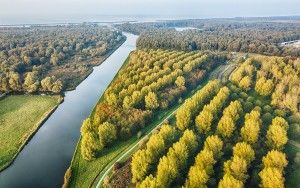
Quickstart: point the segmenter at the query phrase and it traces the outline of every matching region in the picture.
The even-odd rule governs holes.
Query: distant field
[[[0,101],[0,171],[2,170],[10,164],[16,155],[22,148],[23,144],[27,141],[31,134],[32,134],[36,131],[43,119],[47,117],[50,112],[60,103],[61,97],[59,96],[28,96],[20,95],[18,96],[10,96],[6,97]]]

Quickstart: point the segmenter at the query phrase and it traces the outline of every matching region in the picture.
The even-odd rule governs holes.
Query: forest
[[[125,40],[125,36],[120,31],[113,31],[105,27],[96,25],[78,24],[80,25],[48,26],[12,27],[4,27],[0,28],[0,92],[20,92],[33,93],[40,92],[59,93],[64,90],[74,89],[92,70],[92,67],[101,63],[110,52],[121,44]]]
[[[299,22],[276,22],[271,19],[253,19],[255,20],[250,19],[215,19],[168,21],[151,23],[127,23],[118,25],[118,29],[137,34],[141,34],[136,45],[140,48],[151,48],[174,49],[187,51],[198,50],[206,50],[236,52],[257,53],[266,55],[289,56],[299,57],[300,53],[300,49],[287,46],[282,46],[279,44],[286,41],[299,40],[300,38],[300,26]],[[197,28],[192,30],[176,31],[173,27],[192,27]]]
[[[289,140],[299,140],[300,136],[299,117],[300,108],[299,93],[300,80],[299,73],[299,59],[273,56],[253,55],[238,62],[238,66],[231,74],[228,81],[211,80],[189,98],[185,100],[174,116],[156,129],[152,135],[144,140],[137,151],[125,161],[116,163],[112,172],[104,181],[104,187],[138,187],[142,188],[179,187],[193,188],[206,187],[217,187],[221,188],[236,187],[246,187],[281,188],[288,184],[292,187],[297,185],[297,180],[288,178],[299,170],[299,156],[290,151]]]
[[[97,105],[91,116],[83,122],[81,129],[81,134],[82,138],[81,145],[81,153],[83,158],[87,160],[92,160],[102,155],[102,150],[112,147],[117,140],[125,140],[142,133],[139,131],[156,118],[159,113],[171,108],[174,104],[182,102],[182,97],[195,88],[204,79],[208,72],[220,64],[225,62],[226,56],[222,54],[196,51],[186,53],[182,51],[142,49],[132,52],[128,61],[105,92],[103,97]]]

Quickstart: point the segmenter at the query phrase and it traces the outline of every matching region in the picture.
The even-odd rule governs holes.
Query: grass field
[[[34,96],[16,95],[14,96],[8,96],[1,100],[0,101],[0,171],[7,167],[13,161],[16,156],[21,150],[23,146],[33,133],[36,131],[43,121],[50,113],[61,101],[61,96]]]

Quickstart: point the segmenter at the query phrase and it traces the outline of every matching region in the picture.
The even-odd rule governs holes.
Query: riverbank
[[[10,166],[21,151],[43,124],[51,115],[63,101],[64,100],[62,96],[60,96],[60,97],[57,104],[47,111],[42,115],[37,123],[32,123],[32,129],[31,127],[29,132],[26,132],[26,136],[25,140],[22,136],[23,141],[20,145],[17,150],[13,156],[9,155],[11,157],[8,157],[7,161],[1,157],[0,163],[0,172],[4,170]],[[126,37],[124,37],[124,39],[117,45],[112,49],[103,57],[100,58],[102,59],[96,62],[87,72],[75,81],[73,82],[73,86],[69,88],[68,88],[64,91],[68,91],[75,90],[77,86],[87,78],[93,71],[93,67],[101,65],[109,56],[113,53],[126,41]],[[7,95],[7,93],[2,94],[0,97],[1,100],[5,100],[5,98],[9,98],[15,95]],[[3,106],[7,106],[6,102],[10,103],[14,101],[4,101],[0,106],[5,105]],[[0,122],[3,121],[9,121],[11,120],[2,119],[1,114],[0,115]],[[1,127],[0,126],[0,130],[1,134],[7,134],[2,131]],[[0,156],[2,156],[2,152],[0,148]],[[35,96],[40,96],[38,95],[30,95],[30,96],[34,97]],[[22,95],[26,98],[29,95]],[[21,94],[16,96],[21,97]],[[25,119],[28,116],[24,116]],[[19,105],[22,106],[22,104]],[[33,108],[35,108],[34,105]],[[22,122],[24,121],[19,121]]]
[[[80,136],[80,128],[83,120],[90,115],[93,108],[105,90],[128,56],[129,53],[134,50],[137,38],[135,35],[124,33],[126,37],[126,41],[99,66],[93,67],[93,74],[91,74],[77,86],[75,90],[65,92],[64,101],[41,127],[20,153],[12,165],[8,168],[0,173],[0,187],[42,187],[46,188],[59,187],[63,184],[63,176],[70,164],[76,145]]]
[[[0,133],[1,131],[0,138],[0,172],[2,171],[11,165],[18,155],[42,125],[51,115],[57,108],[59,104],[63,102],[63,97],[59,96],[48,96],[28,95],[24,95],[12,96],[8,95],[1,99],[0,104],[1,107],[0,112]]]
[[[87,71],[80,75],[79,74],[79,78],[74,78],[72,79],[73,81],[67,84],[65,91],[70,91],[75,90],[78,85],[86,79],[89,75],[93,73],[93,68],[100,65],[122,45],[126,40],[126,36],[125,36],[122,41],[121,41],[112,49],[107,52],[104,56],[99,58],[95,60],[89,60],[89,62],[92,62],[87,64],[92,65],[87,68]],[[78,73],[77,75],[73,75],[76,77],[78,77]]]
[[[72,158],[70,166],[70,171],[65,172],[68,173],[72,172],[71,173],[69,177],[64,179],[64,186],[62,187],[68,187],[76,184],[77,175],[75,174],[80,170],[76,170],[79,169],[79,165],[80,161],[86,162],[84,160],[80,160],[81,156],[80,146],[81,140],[81,135],[78,141]],[[115,75],[111,82],[108,84],[107,89],[111,84],[117,77],[121,69],[128,63],[128,58],[130,57],[130,53],[118,71]],[[93,117],[94,112],[97,105],[98,104],[103,100],[103,95],[101,95],[97,102],[94,106],[93,109],[90,114],[89,117]],[[66,175],[65,176],[66,178]]]

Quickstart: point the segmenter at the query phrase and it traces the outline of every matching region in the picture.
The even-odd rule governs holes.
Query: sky
[[[242,17],[271,16],[296,15],[300,15],[300,0],[0,0],[0,24],[7,24],[52,21],[68,21],[72,22],[77,21],[94,21],[109,20],[116,16],[123,18],[133,17],[172,18],[200,18],[223,17]]]

